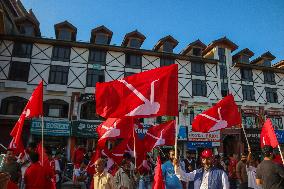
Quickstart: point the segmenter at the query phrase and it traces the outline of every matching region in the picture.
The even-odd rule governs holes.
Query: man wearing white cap
[[[189,181],[194,181],[194,189],[229,189],[229,184],[227,175],[223,170],[213,167],[213,154],[211,150],[209,149],[205,149],[201,154],[203,168],[198,169],[193,171],[189,173],[185,173],[179,166],[178,161],[174,160],[175,169],[175,173],[184,180]]]

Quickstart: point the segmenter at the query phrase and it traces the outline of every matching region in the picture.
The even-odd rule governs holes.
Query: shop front
[[[44,120],[44,124],[43,131],[44,138],[43,142],[45,146],[47,146],[52,149],[52,153],[55,153],[56,151],[60,151],[68,156],[70,149],[68,144],[68,140],[71,135],[70,122],[66,120],[61,120],[49,119],[45,118]],[[41,142],[42,128],[42,123],[41,119],[33,119],[31,123],[31,127],[30,132],[32,136],[32,140],[37,143]]]
[[[94,150],[95,148],[96,143],[98,139],[98,135],[96,130],[98,126],[103,122],[101,121],[83,121],[79,120],[77,121],[72,121],[71,126],[71,131],[72,135],[71,144],[71,150],[72,152],[76,144],[77,145],[82,145],[86,147],[88,151],[89,150]]]
[[[214,154],[218,154],[219,153],[218,149],[220,146],[220,131],[216,131],[214,132],[205,133],[197,132],[189,132],[188,135],[188,139],[187,146],[188,150],[195,150],[197,154],[200,154],[203,149],[207,148],[211,148],[214,152]]]

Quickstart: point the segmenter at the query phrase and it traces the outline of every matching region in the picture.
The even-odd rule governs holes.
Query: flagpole
[[[43,115],[41,116],[42,122],[41,135],[42,143],[41,141],[42,147],[41,145],[42,149],[42,154],[41,161],[43,166],[43,161],[44,147],[43,143],[44,139],[44,119]]]
[[[133,136],[134,150],[134,154],[135,166],[135,170],[137,168],[136,159],[136,144],[135,133],[135,129],[134,118],[132,118],[133,132]]]
[[[282,161],[283,166],[284,164],[284,160],[282,152],[279,144],[278,143],[278,147]]]
[[[241,122],[242,129],[245,136],[245,137],[249,150],[251,150],[248,139],[246,133],[246,132],[242,123]]]
[[[176,116],[176,126],[175,139],[175,157],[177,160],[178,157],[178,153],[177,155],[178,151],[177,149],[178,149],[177,143],[178,133],[178,116]]]

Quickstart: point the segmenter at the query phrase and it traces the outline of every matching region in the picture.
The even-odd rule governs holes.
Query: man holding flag
[[[267,119],[264,124],[261,132],[260,139],[262,150],[264,156],[264,160],[258,165],[256,172],[256,184],[258,185],[262,185],[263,189],[283,189],[284,187],[284,170],[283,166],[280,166],[272,161],[274,157],[273,150],[273,148],[279,147],[277,148],[280,150],[279,144],[275,133],[273,127],[272,123],[270,119]],[[283,161],[283,157],[281,157],[282,159]]]

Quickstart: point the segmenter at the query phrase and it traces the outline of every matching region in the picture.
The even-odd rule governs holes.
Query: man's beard
[[[212,166],[211,164],[209,165],[205,165],[204,163],[204,168],[207,172]]]

